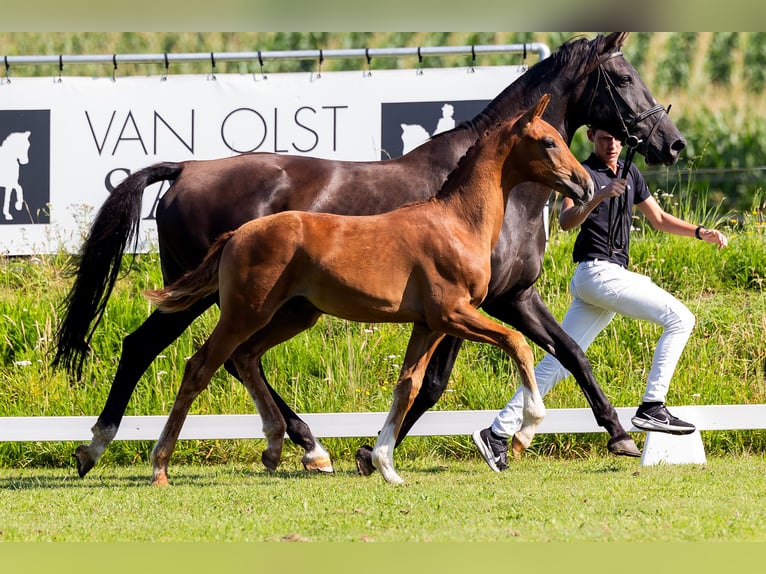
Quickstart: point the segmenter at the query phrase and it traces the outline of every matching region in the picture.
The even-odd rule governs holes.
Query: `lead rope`
[[[627,210],[627,204],[624,191],[622,195],[611,199],[609,204],[608,219],[607,242],[610,256],[616,253],[622,252],[626,245],[625,228],[623,221],[624,216]],[[621,178],[626,180],[636,152],[641,141],[636,136],[630,135],[626,141],[626,155],[623,167]],[[616,209],[616,218],[614,213]]]

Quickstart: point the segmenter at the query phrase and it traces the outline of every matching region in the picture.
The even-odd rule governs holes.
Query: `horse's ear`
[[[630,32],[614,32],[605,37],[604,48],[605,48],[604,52],[608,52],[619,51],[622,47]]]

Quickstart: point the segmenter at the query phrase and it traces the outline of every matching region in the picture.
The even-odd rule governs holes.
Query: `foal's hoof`
[[[526,449],[522,442],[514,435],[511,442],[511,449],[512,455],[515,460],[518,460]]]
[[[375,468],[372,462],[372,446],[364,445],[357,450],[355,457],[358,473],[362,476],[369,476],[375,472]]]
[[[76,460],[79,477],[82,478],[95,466],[96,461],[92,459],[88,452],[88,445],[82,444],[77,447],[77,448],[73,456]]]
[[[159,487],[169,487],[170,485],[168,478],[166,473],[158,473],[153,476],[152,486]]]
[[[617,437],[609,440],[607,447],[610,453],[622,456],[637,457],[641,457],[641,452],[637,447],[632,438],[628,437],[623,438]]]

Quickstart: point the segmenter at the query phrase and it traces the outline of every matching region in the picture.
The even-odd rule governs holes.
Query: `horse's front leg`
[[[24,197],[23,192],[23,188],[17,184],[15,188],[16,193],[16,197],[15,208],[20,211],[23,207]]]
[[[466,302],[457,305],[445,319],[444,330],[452,335],[477,342],[493,344],[503,350],[516,364],[522,380],[523,396],[522,426],[518,434],[518,440],[525,448],[529,445],[537,427],[545,416],[545,408],[536,381],[534,370],[534,356],[532,350],[520,333],[488,318]]]
[[[12,217],[10,213],[10,198],[13,188],[9,185],[10,186],[5,186],[5,190],[4,195],[2,211],[5,219],[8,221],[12,220]]]
[[[394,389],[394,396],[391,408],[373,449],[371,457],[373,465],[379,470],[387,482],[400,485],[404,482],[394,469],[393,456],[396,440],[406,414],[409,410],[421,386],[428,362],[443,334],[433,332],[424,324],[415,324],[413,328],[398,381]]]
[[[595,378],[590,363],[579,345],[566,333],[545,304],[536,288],[531,287],[525,291],[518,293],[507,293],[484,303],[483,309],[492,316],[512,325],[545,351],[557,358],[562,365],[574,376],[594,414],[597,423],[607,431],[611,437],[607,446],[609,451],[614,454],[637,457],[641,454],[635,443],[622,426],[615,410]],[[513,440],[512,445],[514,455],[518,457],[525,448],[518,440]]]

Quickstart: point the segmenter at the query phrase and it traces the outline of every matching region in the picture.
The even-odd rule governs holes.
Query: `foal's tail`
[[[119,275],[122,259],[129,243],[137,244],[143,194],[146,187],[157,182],[176,179],[183,169],[183,165],[178,163],[158,163],[131,174],[112,191],[100,209],[80,250],[73,275],[75,279],[72,287],[61,307],[63,319],[56,332],[56,351],[53,366],[62,366],[72,375],[79,379],[82,373],[83,363],[95,330],[104,313],[108,299]]]
[[[144,296],[159,309],[166,312],[175,312],[187,309],[201,299],[218,291],[218,276],[219,264],[223,250],[234,231],[230,231],[223,234],[214,242],[201,264],[193,270],[185,274],[175,282],[163,288],[154,290],[147,290],[143,292]]]

